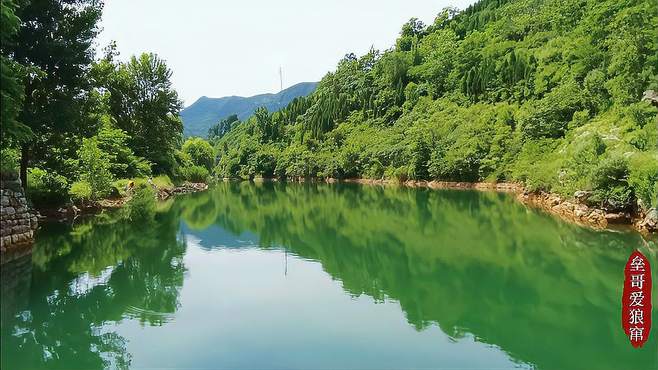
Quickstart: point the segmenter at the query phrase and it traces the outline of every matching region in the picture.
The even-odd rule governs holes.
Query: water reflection
[[[344,186],[265,184],[257,185],[238,183],[221,185],[210,192],[191,196],[192,201],[180,203],[184,219],[206,247],[226,244],[203,231],[214,224],[237,235],[257,234],[262,248],[283,246],[301,257],[320,261],[325,271],[341,281],[345,290],[354,295],[366,294],[378,300],[390,297],[400,302],[410,324],[420,330],[434,323],[456,340],[472,333],[481,341],[499,346],[515,358],[543,369],[586,369],[658,368],[655,335],[641,352],[633,350],[619,328],[619,305],[623,266],[631,250],[645,244],[637,234],[597,232],[561,222],[550,216],[527,210],[510,197],[501,194]]]
[[[435,325],[456,341],[471,337],[505,351],[514,361],[541,369],[658,369],[655,334],[642,350],[634,350],[624,337],[619,320],[619,301],[624,263],[633,248],[644,245],[638,234],[595,232],[561,222],[518,205],[512,198],[500,194],[365,187],[347,185],[222,183],[205,193],[192,194],[161,205],[151,222],[130,220],[124,211],[77,223],[73,228],[55,225],[41,229],[31,268],[3,269],[2,369],[49,368],[128,368],[132,362],[127,340],[112,328],[130,320],[145,326],[172,325],[180,306],[188,269],[194,274],[194,265],[185,266],[186,238],[193,238],[203,250],[247,249],[282,250],[306,260],[319,261],[324,271],[339,282],[348,295],[397,301],[410,325],[421,332]],[[649,255],[656,252],[655,242],[641,248]],[[9,291],[30,292],[8,301]],[[5,279],[7,271],[20,271],[18,279]],[[5,288],[6,280],[16,281],[19,288]]]
[[[33,262],[27,309],[2,321],[2,369],[82,369],[129,368],[132,355],[127,352],[125,339],[108,329],[108,325],[129,318],[134,318],[144,325],[162,325],[179,306],[178,295],[183,283],[184,267],[181,260],[186,246],[177,235],[179,220],[175,213],[159,213],[147,229],[140,223],[130,222],[122,212],[83,221],[72,228],[62,225],[48,225],[40,231],[32,258]],[[15,262],[2,269],[14,269]],[[6,302],[3,289],[3,309]]]

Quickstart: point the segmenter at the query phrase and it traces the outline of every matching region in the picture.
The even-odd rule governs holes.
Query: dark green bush
[[[209,171],[205,167],[193,165],[191,166],[179,168],[179,172],[181,176],[182,176],[184,180],[192,182],[207,182],[209,175]]]
[[[0,149],[0,171],[4,173],[11,173],[15,174],[18,173],[19,164],[19,155],[18,150],[11,148],[4,148],[4,147]]]
[[[92,199],[92,187],[88,182],[84,181],[79,181],[72,184],[70,189],[69,194],[74,202],[86,202]]]
[[[35,204],[41,206],[55,206],[63,204],[68,201],[68,192],[69,186],[66,178],[52,171],[48,171],[38,168],[30,168],[28,171],[28,179],[27,194],[29,199]]]
[[[628,181],[630,173],[627,160],[620,156],[613,156],[602,161],[595,169],[591,177],[591,181],[593,193],[588,200],[592,204],[611,211],[621,211],[630,209],[633,205],[634,195],[633,190]]]

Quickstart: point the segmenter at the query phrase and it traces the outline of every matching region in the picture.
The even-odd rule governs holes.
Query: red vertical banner
[[[622,299],[622,326],[632,345],[636,348],[642,347],[649,337],[651,326],[652,300],[651,298],[652,286],[651,268],[648,260],[640,251],[634,251],[629,258],[624,270],[625,278]]]

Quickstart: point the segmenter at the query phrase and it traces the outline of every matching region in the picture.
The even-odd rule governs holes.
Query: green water
[[[640,248],[650,259],[656,276],[656,242],[643,242],[638,234],[627,232],[597,232],[561,222],[550,216],[522,207],[509,196],[493,193],[365,187],[353,185],[221,183],[207,192],[187,195],[159,204],[153,218],[129,221],[125,210],[66,225],[46,225],[40,230],[33,255],[2,267],[2,306],[1,369],[43,369],[160,368],[193,369],[609,369],[658,369],[658,326],[643,349],[633,349],[621,329],[620,304],[624,265],[633,248]]]

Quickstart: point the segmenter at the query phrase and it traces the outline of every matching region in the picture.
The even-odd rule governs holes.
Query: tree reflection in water
[[[3,288],[2,368],[70,368],[72,364],[83,369],[128,368],[131,360],[126,341],[112,329],[123,320],[135,320],[144,325],[165,325],[179,308],[186,268],[182,260],[187,248],[181,230],[198,236],[204,249],[224,247],[282,249],[302,258],[320,262],[325,272],[341,282],[345,293],[355,296],[368,295],[376,301],[397,300],[410,325],[419,330],[435,325],[455,340],[471,335],[477,340],[500,348],[515,360],[542,369],[658,369],[655,334],[641,351],[632,349],[620,327],[619,308],[624,264],[632,249],[640,246],[650,256],[656,276],[655,241],[645,247],[639,235],[631,233],[596,232],[559,221],[552,217],[526,209],[509,196],[493,193],[366,187],[348,185],[220,183],[208,192],[187,195],[160,205],[157,213],[147,220],[131,220],[129,210],[106,214],[78,223],[73,227],[52,224],[40,230],[31,269],[17,268],[23,278],[13,281],[17,288]],[[254,242],[237,246],[238,235],[250,235]],[[30,292],[6,300],[8,290]],[[11,271],[3,265],[3,277]]]
[[[129,368],[131,356],[127,351],[125,339],[111,331],[112,324],[127,318],[136,318],[144,325],[162,325],[179,306],[179,292],[182,286],[185,268],[182,259],[185,249],[183,239],[178,237],[179,217],[173,212],[157,213],[152,220],[130,221],[123,211],[86,220],[70,228],[65,225],[47,225],[40,230],[33,254],[33,268],[27,305],[14,316],[8,315],[2,319],[2,368],[31,369],[35,368],[70,369],[72,364],[83,369]],[[3,266],[3,270],[13,268],[13,265]]]
[[[200,233],[213,224],[238,235],[249,233],[256,234],[261,248],[285,248],[296,255],[321,262],[325,271],[342,282],[344,290],[355,296],[365,294],[379,300],[390,298],[399,301],[409,323],[419,330],[435,324],[456,340],[472,333],[479,341],[498,346],[520,361],[534,364],[540,369],[583,369],[658,368],[656,335],[641,352],[632,348],[621,330],[619,307],[625,260],[634,248],[640,247],[650,255],[656,251],[656,240],[645,243],[638,234],[627,232],[599,232],[562,222],[551,216],[525,208],[510,196],[494,193],[388,188],[351,185],[230,183],[220,185],[208,192],[193,195],[177,205],[183,208],[181,214],[193,233]],[[202,242],[208,249],[223,243],[213,243],[212,234],[205,233]]]

